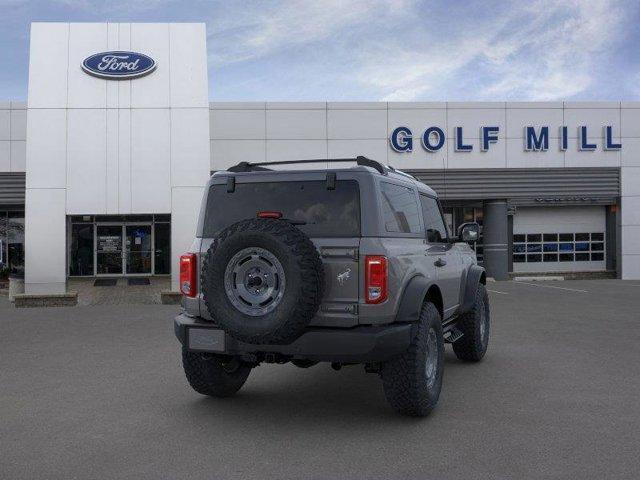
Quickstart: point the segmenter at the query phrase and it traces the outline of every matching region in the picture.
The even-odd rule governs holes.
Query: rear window
[[[334,190],[327,189],[325,181],[282,182],[274,183],[236,183],[235,192],[227,192],[227,185],[213,185],[208,193],[203,237],[213,237],[221,230],[232,224],[244,219],[255,218],[260,211],[274,211],[283,213],[281,217],[301,223],[296,226],[310,237],[351,237],[360,235],[360,204],[358,183],[354,180],[338,180]]]

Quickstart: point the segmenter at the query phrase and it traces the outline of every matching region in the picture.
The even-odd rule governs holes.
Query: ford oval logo
[[[130,79],[140,77],[150,73],[156,68],[156,62],[150,57],[146,55],[134,52],[122,51],[112,51],[94,54],[88,57],[82,62],[82,69],[87,73],[94,76],[107,79]]]

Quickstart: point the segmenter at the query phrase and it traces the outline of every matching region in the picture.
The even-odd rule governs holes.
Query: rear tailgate
[[[199,260],[200,265],[215,236],[224,228],[243,219],[255,218],[259,212],[277,212],[284,218],[290,220],[312,240],[322,259],[325,272],[325,291],[322,305],[310,325],[323,326],[354,326],[358,324],[359,279],[358,256],[361,230],[359,185],[356,179],[337,180],[329,189],[326,180],[265,181],[261,176],[251,176],[237,175],[231,189],[226,182],[210,186],[206,200]],[[200,316],[210,319],[206,307],[200,298]]]
[[[354,326],[358,324],[359,278],[359,264],[358,260],[360,239],[356,238],[316,238],[312,239],[321,256],[324,269],[324,292],[323,301],[311,324],[318,326]]]

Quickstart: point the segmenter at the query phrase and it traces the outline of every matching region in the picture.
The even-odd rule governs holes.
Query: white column
[[[66,254],[65,190],[50,188],[27,188],[26,193],[25,244],[25,292],[29,294],[49,294],[66,293]]]

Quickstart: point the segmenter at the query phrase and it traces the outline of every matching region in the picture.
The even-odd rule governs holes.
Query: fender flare
[[[486,284],[486,273],[484,268],[477,265],[471,265],[467,271],[463,298],[460,306],[459,313],[463,314],[471,310],[473,306],[478,285],[479,283]]]
[[[413,322],[418,321],[424,300],[428,290],[433,285],[432,281],[421,275],[416,275],[410,279],[403,291],[396,315],[395,322]]]

